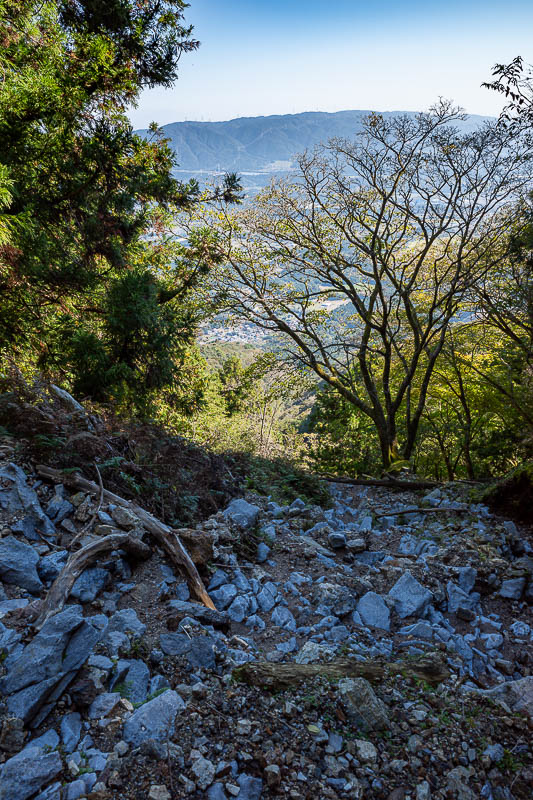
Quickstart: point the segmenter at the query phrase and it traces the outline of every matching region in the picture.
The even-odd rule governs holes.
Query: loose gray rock
[[[215,767],[213,763],[204,757],[200,757],[192,763],[191,770],[195,777],[197,785],[204,791],[213,781],[215,776]]]
[[[263,783],[262,779],[245,774],[241,774],[237,779],[237,783],[240,788],[239,796],[239,800],[261,800],[262,795]]]
[[[239,594],[233,601],[229,607],[227,612],[232,621],[237,623],[241,623],[249,613],[250,603],[248,597]]]
[[[254,526],[258,518],[260,510],[258,506],[249,503],[245,500],[241,498],[232,500],[223,513],[225,518],[236,526],[244,530],[249,529]]]
[[[369,682],[363,678],[344,678],[339,681],[338,690],[341,699],[351,720],[359,726],[368,731],[389,729],[390,723],[386,707],[376,696]]]
[[[27,483],[26,476],[23,470],[17,464],[11,463],[0,468],[0,507],[10,515],[17,515],[24,511],[26,515],[22,521],[24,525],[28,528],[30,533],[37,526],[45,536],[53,536],[56,528],[43,511],[36,493]],[[31,538],[39,541],[39,536],[35,533]]]
[[[390,612],[388,607],[382,597],[376,593],[371,591],[362,596],[355,609],[359,614],[364,625],[388,631],[390,630]]]
[[[222,611],[229,606],[238,594],[237,588],[232,584],[226,584],[211,593],[211,597],[218,611]]]
[[[0,800],[26,800],[32,796],[62,771],[62,762],[59,753],[55,752],[45,754],[41,748],[30,746],[8,760],[3,767],[0,777]]]
[[[526,582],[526,577],[522,577],[518,578],[503,580],[499,595],[504,598],[518,600],[520,599],[525,588]]]
[[[66,753],[72,753],[76,748],[80,739],[82,726],[80,713],[73,712],[62,716],[60,730],[62,743]]]
[[[273,624],[291,631],[296,631],[296,621],[289,609],[283,606],[278,606],[273,612],[271,618]]]
[[[83,603],[87,603],[92,602],[105,587],[109,580],[110,574],[107,570],[95,567],[86,569],[76,580],[71,591],[71,596]]]
[[[162,694],[138,708],[126,722],[124,726],[123,739],[135,748],[148,739],[154,739],[159,742],[164,742],[174,734],[176,715],[185,709],[185,704],[181,697],[174,690],[168,690]]]
[[[328,536],[328,542],[329,546],[333,549],[340,549],[346,547],[346,537],[343,533],[336,531],[332,531]]]
[[[46,583],[54,581],[62,569],[65,565],[68,558],[68,550],[62,550],[60,551],[55,551],[46,556],[41,558],[37,566],[37,571],[41,580]]]
[[[29,591],[34,594],[38,594],[42,588],[42,583],[37,572],[36,566],[40,557],[30,545],[20,542],[13,535],[0,540],[0,577],[5,583],[17,585]]]
[[[25,648],[20,656],[10,665],[6,676],[0,680],[0,691],[9,696],[7,702],[9,712],[35,726],[39,724],[52,709],[57,699],[73,679],[79,669],[89,656],[101,633],[88,619],[83,619],[80,606],[70,606],[63,611],[49,619],[41,630]]]
[[[433,596],[431,592],[424,587],[413,577],[409,571],[406,571],[389,591],[388,596],[394,600],[394,607],[397,614],[402,618],[409,616],[420,616],[424,613],[431,601]]]

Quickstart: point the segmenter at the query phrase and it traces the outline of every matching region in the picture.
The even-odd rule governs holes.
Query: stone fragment
[[[424,613],[431,601],[433,596],[431,592],[424,587],[413,577],[409,571],[406,571],[399,579],[391,589],[387,595],[393,599],[396,613],[402,618],[409,616],[420,616]]]
[[[292,631],[296,631],[296,622],[294,617],[290,610],[283,606],[277,606],[274,610],[271,616],[272,624],[286,629]]]
[[[358,553],[365,551],[367,546],[365,539],[361,538],[355,538],[347,541],[346,546],[349,552]]]
[[[229,606],[238,594],[237,588],[232,584],[225,584],[218,589],[211,592],[211,597],[218,611],[222,611]]]
[[[333,549],[340,549],[346,547],[346,535],[338,531],[332,531],[328,536],[328,542],[329,546]]]
[[[176,715],[185,708],[185,704],[181,697],[174,690],[167,690],[162,694],[139,707],[127,721],[124,726],[123,740],[134,747],[138,747],[144,740],[153,739],[162,743],[173,736],[174,732]]]
[[[359,726],[368,731],[389,729],[390,723],[386,707],[383,703],[375,694],[369,682],[363,678],[344,678],[339,681],[338,688],[339,695],[345,707],[349,717]]]
[[[354,742],[358,758],[364,763],[373,762],[377,760],[378,755],[376,747],[371,742],[367,740],[356,739]]]
[[[51,582],[56,578],[68,559],[68,550],[61,550],[59,551],[55,551],[41,558],[37,566],[37,571],[41,580],[46,583]]]
[[[257,555],[256,557],[257,563],[263,563],[267,561],[270,556],[271,552],[271,548],[264,542],[259,542],[257,549]]]
[[[446,589],[448,598],[448,609],[451,613],[455,613],[460,609],[465,609],[473,611],[478,607],[480,597],[478,593],[469,594],[457,585],[451,581],[448,581]]]
[[[27,723],[38,724],[54,706],[56,700],[73,679],[79,669],[88,657],[101,634],[90,622],[90,618],[84,619],[79,606],[71,606],[50,618],[41,630],[25,648],[20,656],[11,664],[6,676],[0,680],[0,691],[9,696],[7,701],[8,709]]]
[[[27,800],[61,772],[63,767],[60,755],[56,752],[44,753],[41,748],[29,746],[6,762],[0,775],[0,800]]]
[[[80,713],[75,712],[66,714],[62,717],[60,727],[62,744],[66,753],[72,753],[76,748],[80,739],[82,726]]]
[[[355,609],[359,614],[364,625],[388,631],[390,630],[390,611],[382,597],[378,594],[371,591],[362,596]]]
[[[40,529],[45,536],[53,536],[55,532],[55,527],[42,510],[37,494],[27,483],[26,476],[23,470],[16,464],[10,463],[0,468],[0,508],[7,512],[9,516],[15,516],[21,512],[25,513],[21,532],[28,533],[30,538],[40,542],[40,538],[34,528]]]
[[[200,789],[204,790],[213,782],[215,775],[215,766],[211,761],[201,756],[192,763],[191,770]]]
[[[71,596],[83,603],[91,603],[105,587],[109,580],[110,574],[107,570],[95,567],[86,569],[76,580],[71,591]]]
[[[248,503],[245,499],[233,499],[223,513],[224,517],[236,526],[244,530],[249,529],[254,526],[257,521],[260,510],[258,506]]]
[[[526,577],[521,577],[512,579],[504,580],[500,589],[500,596],[508,599],[519,600],[521,597],[526,585]]]
[[[240,788],[240,791],[238,795],[239,800],[261,800],[262,797],[263,783],[261,779],[245,774],[240,774],[237,780],[237,783]]]
[[[42,588],[42,583],[36,569],[39,557],[35,550],[29,545],[18,541],[13,535],[0,540],[0,577],[5,583],[14,584],[23,588],[34,594],[38,594]]]
[[[115,523],[121,528],[125,530],[132,530],[139,525],[139,519],[130,510],[117,505],[111,510],[111,515]]]
[[[228,615],[233,622],[240,623],[243,621],[248,614],[250,605],[249,600],[246,596],[238,595],[232,602],[227,611]]]

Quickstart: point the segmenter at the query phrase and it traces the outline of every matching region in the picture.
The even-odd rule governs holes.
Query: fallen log
[[[399,490],[424,489],[430,489],[442,486],[444,484],[437,482],[417,479],[412,481],[393,479],[368,479],[358,478],[338,477],[330,475],[323,475],[321,479],[334,483],[338,483],[359,486],[382,487]]]
[[[43,603],[34,626],[39,631],[48,619],[60,611],[64,606],[76,580],[89,565],[100,555],[118,549],[122,549],[129,553],[133,558],[144,560],[150,557],[151,553],[150,547],[144,543],[138,538],[128,533],[111,534],[93,542],[76,552],[70,555],[65,565],[53,583]]]
[[[353,659],[344,658],[321,664],[274,663],[266,662],[249,662],[232,670],[232,677],[237,681],[274,691],[288,689],[300,683],[319,676],[329,679],[353,678],[362,677],[370,681],[380,680],[388,676],[400,675],[420,679],[434,686],[449,678],[450,673],[440,655],[436,653],[430,653],[415,660],[401,660],[396,662],[370,661],[357,661]]]
[[[157,541],[168,556],[175,567],[184,571],[186,579],[192,594],[207,607],[215,610],[215,607],[204,586],[195,565],[176,532],[136,504],[116,495],[108,490],[104,490],[103,496],[106,500],[129,510],[138,517],[146,530]],[[59,483],[64,483],[79,490],[84,491],[96,496],[100,491],[99,486],[76,473],[68,473],[43,465],[37,465],[36,470],[41,477]]]
[[[432,513],[470,513],[470,508],[454,508],[438,507],[434,508],[414,507],[413,508],[401,509],[395,512],[390,510],[384,513],[379,513],[375,515],[376,519],[393,516],[400,516],[404,514],[425,513],[423,514]]]

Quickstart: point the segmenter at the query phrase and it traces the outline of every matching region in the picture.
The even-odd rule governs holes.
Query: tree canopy
[[[285,351],[327,383],[376,426],[384,467],[401,457],[408,459],[412,456],[435,365],[442,352],[451,324],[469,312],[462,306],[469,292],[509,258],[509,218],[515,219],[515,205],[531,183],[527,142],[501,126],[487,124],[474,132],[462,135],[454,124],[462,116],[447,103],[440,103],[431,113],[385,119],[375,114],[368,116],[362,132],[354,141],[334,140],[299,158],[299,175],[295,182],[278,182],[260,196],[252,208],[235,215],[225,214],[218,223],[218,246],[227,266],[219,271],[217,287],[229,311],[281,336]]]

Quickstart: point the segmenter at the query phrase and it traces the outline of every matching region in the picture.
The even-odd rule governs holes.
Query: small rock
[[[191,770],[195,777],[196,783],[203,791],[213,782],[215,775],[215,767],[213,763],[204,757],[201,757],[192,763]]]
[[[377,760],[378,755],[376,747],[371,742],[367,740],[356,739],[354,743],[356,748],[357,755],[360,760],[365,763],[373,762]]]

